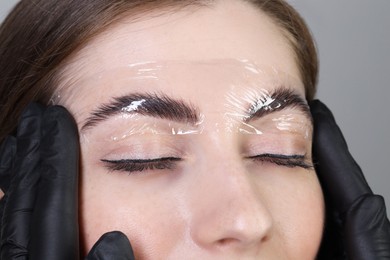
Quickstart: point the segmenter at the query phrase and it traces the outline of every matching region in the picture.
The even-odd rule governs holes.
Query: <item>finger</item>
[[[126,236],[122,232],[116,231],[112,231],[114,232],[105,233],[95,244],[86,258],[86,260],[105,260],[109,259],[128,260],[135,260],[132,248],[130,242]]]
[[[3,142],[0,147],[0,189],[5,193],[8,189],[10,184],[11,174],[11,169],[15,158],[16,150],[16,138],[12,136],[8,136]]]
[[[311,102],[310,106],[314,121],[313,152],[313,156],[317,162],[316,167],[317,174],[326,193],[330,198],[334,206],[339,213],[344,213],[356,199],[365,194],[371,194],[372,192],[367,183],[360,168],[355,161],[349,151],[346,143],[341,131],[337,125],[331,112],[324,104],[317,100]]]
[[[78,134],[76,125],[70,114],[62,107],[56,106],[54,107],[49,107],[45,112],[42,124],[41,157],[41,163],[39,169],[41,176],[39,187],[39,192],[36,200],[32,225],[32,236],[34,237],[29,248],[32,259],[77,259],[79,255],[78,226],[78,167],[79,153]]]
[[[30,104],[23,113],[17,131],[17,144],[15,164],[15,171],[11,179],[4,211],[1,234],[2,239],[1,252],[1,259],[14,259],[19,256],[18,260],[27,258],[27,248],[30,237],[30,222],[34,204],[37,185],[39,175],[33,170],[37,167],[39,160],[40,130],[41,126],[41,117],[43,113],[43,107],[37,104]]]
[[[6,199],[5,195],[1,194],[2,192],[6,193],[9,187],[12,172],[12,167],[16,151],[16,138],[12,136],[8,136],[3,142],[0,147],[0,237],[0,241],[2,241],[1,237],[2,223],[4,207]]]
[[[354,204],[347,213],[346,218],[345,232],[346,236],[346,246],[348,255],[350,259],[390,259],[390,224],[387,218],[385,204],[383,198],[377,195],[367,195],[362,197],[357,201]]]

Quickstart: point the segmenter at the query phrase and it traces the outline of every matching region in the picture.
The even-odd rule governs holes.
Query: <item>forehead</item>
[[[224,105],[226,85],[230,88],[232,81],[228,81],[234,73],[229,65],[223,66],[212,64],[214,74],[204,66],[194,66],[185,73],[180,74],[186,67],[168,65],[158,77],[166,79],[164,85],[150,84],[142,80],[128,82],[130,70],[141,64],[158,64],[162,61],[174,61],[189,64],[201,64],[216,60],[221,61],[229,60],[240,61],[250,60],[252,64],[265,69],[257,82],[264,82],[259,87],[268,90],[279,86],[271,80],[277,78],[274,72],[276,71],[295,79],[294,82],[300,82],[299,72],[291,46],[279,27],[263,12],[244,1],[226,0],[228,1],[218,1],[211,7],[191,8],[177,12],[150,13],[135,21],[131,18],[124,19],[95,38],[73,57],[63,71],[58,88],[62,104],[72,112],[78,122],[83,121],[93,109],[113,97],[136,91],[162,91],[198,104],[215,107],[216,96],[215,90],[221,90],[219,106],[222,109]],[[293,87],[303,96],[304,90],[302,84],[294,84],[290,83],[288,87]],[[190,73],[195,67],[201,72],[196,76]],[[208,78],[220,84],[213,84]],[[235,88],[236,92],[245,89]],[[224,71],[217,68],[229,68]],[[221,81],[230,83],[223,85]]]
[[[250,60],[261,65],[271,66],[299,78],[299,73],[291,46],[279,27],[264,13],[259,9],[244,1],[226,0],[228,1],[218,1],[210,7],[190,8],[181,11],[158,13],[147,13],[142,18],[134,20],[134,17],[125,18],[89,42],[71,61],[65,72],[67,75],[78,76],[79,78],[91,76],[98,72],[103,72],[112,68],[123,67],[140,62],[162,60],[190,60],[229,59]]]

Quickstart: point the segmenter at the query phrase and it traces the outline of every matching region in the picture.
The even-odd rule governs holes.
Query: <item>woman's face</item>
[[[81,227],[86,253],[103,233],[119,229],[129,237],[137,259],[314,259],[321,239],[324,209],[322,193],[311,160],[311,142],[312,126],[294,53],[282,31],[263,13],[242,1],[220,1],[212,7],[189,8],[180,12],[150,13],[137,20],[124,20],[93,40],[71,60],[63,72],[58,92],[59,102],[71,111],[79,126],[81,149]]]

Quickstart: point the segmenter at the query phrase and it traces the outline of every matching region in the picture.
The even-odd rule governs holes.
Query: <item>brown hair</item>
[[[131,13],[142,13],[152,10],[164,9],[172,11],[172,8],[183,8],[187,6],[197,6],[208,5],[214,1],[207,0],[60,0],[21,0],[0,27],[0,141],[15,129],[19,116],[28,103],[36,101],[47,104],[55,88],[59,72],[66,59],[88,42],[92,38],[106,29],[112,24]],[[309,100],[313,99],[315,93],[318,69],[317,55],[314,43],[306,24],[300,16],[292,7],[282,0],[244,0],[258,7],[271,17],[281,28],[295,51],[296,59],[306,91],[306,98]]]

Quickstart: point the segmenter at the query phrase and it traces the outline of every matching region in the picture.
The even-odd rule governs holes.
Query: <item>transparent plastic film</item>
[[[272,67],[259,65],[246,60],[222,59],[224,60],[192,61],[165,61],[137,63],[103,72],[92,79],[88,79],[78,84],[104,85],[112,85],[111,81],[116,83],[112,87],[116,94],[111,97],[102,96],[103,104],[93,111],[85,121],[82,130],[91,128],[103,119],[115,122],[115,127],[108,127],[101,136],[101,140],[116,142],[137,135],[155,135],[186,136],[215,133],[249,135],[260,135],[275,138],[285,135],[297,135],[304,139],[310,138],[312,129],[309,112],[304,96],[304,89],[300,80]]]

